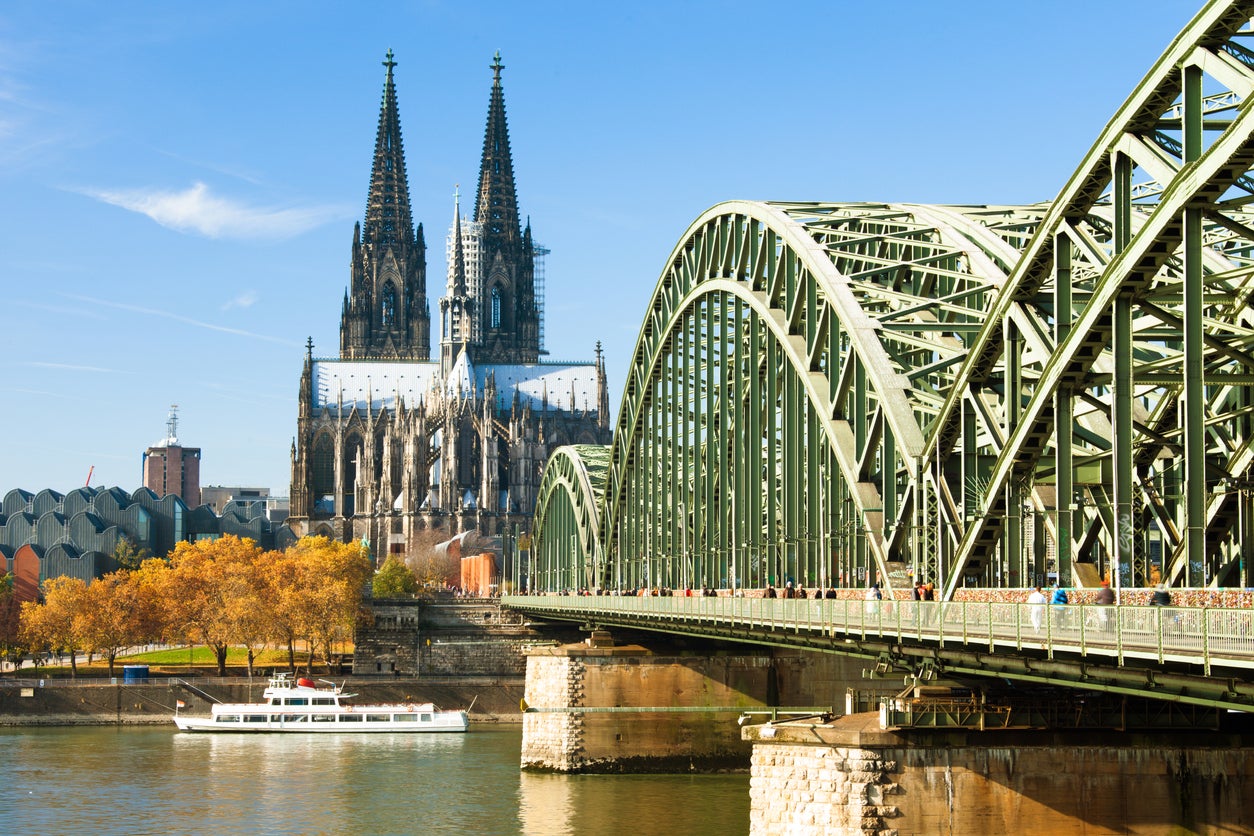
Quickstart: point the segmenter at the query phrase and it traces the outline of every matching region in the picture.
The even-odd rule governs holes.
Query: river
[[[0,816],[4,832],[34,836],[76,833],[136,836],[140,834],[440,834],[615,835],[685,834],[708,836],[748,833],[749,817],[748,775],[682,776],[572,776],[526,773],[519,771],[520,727],[474,727],[468,734],[362,735],[195,735],[157,727],[16,728],[0,730]]]

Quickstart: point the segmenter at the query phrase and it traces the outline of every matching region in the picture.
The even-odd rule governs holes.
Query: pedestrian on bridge
[[[1065,608],[1069,601],[1065,588],[1056,584],[1053,590],[1050,602],[1054,609],[1054,618],[1058,626],[1063,626],[1066,612]]]
[[[882,594],[878,582],[871,585],[867,590],[865,594],[866,606],[866,614],[873,615],[877,613],[879,608],[879,603],[882,599]]]
[[[1108,612],[1103,607],[1110,606],[1115,603],[1115,596],[1109,580],[1103,580],[1099,589],[1094,598],[1094,604],[1098,605],[1097,618],[1099,628],[1103,630],[1108,630],[1110,626]]]
[[[1045,606],[1047,600],[1040,586],[1036,586],[1028,596],[1027,601],[1030,606],[1030,617],[1033,627],[1036,632],[1040,631],[1044,614]]]

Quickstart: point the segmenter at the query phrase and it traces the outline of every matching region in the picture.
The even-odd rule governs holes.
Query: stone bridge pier
[[[906,836],[910,834],[1084,834],[1254,834],[1254,746],[1249,735],[1213,732],[1021,731],[889,731],[881,730],[877,714],[847,715],[831,723],[779,722],[744,727],[743,737],[753,745],[751,776],[751,833],[797,836]]]
[[[598,629],[583,643],[527,649],[521,767],[562,772],[682,772],[748,768],[752,743],[742,738],[740,718],[747,712],[766,712],[772,707],[795,709],[843,706],[845,690],[860,678],[864,662],[823,654],[783,651],[718,642],[686,643],[650,636],[649,645],[615,644],[609,633]]]

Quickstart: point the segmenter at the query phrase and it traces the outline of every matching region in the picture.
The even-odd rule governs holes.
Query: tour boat
[[[323,688],[307,678],[293,679],[290,673],[279,673],[270,679],[260,703],[214,704],[209,717],[197,717],[175,714],[174,721],[181,731],[208,732],[393,733],[424,732],[465,732],[469,729],[467,712],[463,710],[440,710],[431,703],[411,704],[354,705],[345,701],[357,695],[343,693],[342,687],[329,683]]]

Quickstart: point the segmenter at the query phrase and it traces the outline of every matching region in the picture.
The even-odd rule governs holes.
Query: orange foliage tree
[[[319,536],[302,538],[288,550],[282,586],[278,589],[281,602],[277,608],[284,612],[286,634],[290,637],[298,636],[308,640],[310,651],[307,669],[312,669],[315,648],[321,648],[325,659],[330,665],[334,642],[350,639],[363,594],[363,590],[371,575],[371,568],[368,554],[358,542],[341,543]],[[295,667],[293,647],[289,642],[289,659]]]
[[[44,650],[70,653],[72,676],[77,674],[76,654],[83,646],[76,629],[84,603],[87,585],[83,580],[67,576],[46,579],[42,586],[44,602],[32,601],[23,602],[21,610],[21,633],[23,640],[36,656]]]
[[[74,632],[85,648],[106,658],[110,676],[114,676],[115,660],[120,650],[151,640],[153,625],[146,616],[154,610],[148,598],[155,590],[141,583],[138,574],[127,570],[118,570],[88,584],[82,592],[81,606],[74,620]]]
[[[204,644],[214,652],[219,676],[226,676],[227,649],[240,640],[240,624],[256,616],[245,611],[250,607],[260,611],[264,606],[264,596],[252,593],[259,576],[257,565],[262,552],[254,540],[228,535],[216,539],[178,543],[170,558],[169,569],[162,583],[170,626],[174,634],[191,643]]]
[[[372,572],[367,554],[359,543],[342,544],[323,537],[305,537],[283,552],[263,552],[253,540],[226,535],[216,539],[178,543],[168,559],[147,559],[136,570],[123,569],[89,583],[70,577],[51,578],[43,584],[44,602],[21,605],[21,639],[33,649],[68,651],[76,673],[75,652],[83,648],[105,655],[112,675],[117,652],[131,645],[160,640],[203,644],[213,651],[219,676],[225,676],[228,648],[242,646],[247,649],[250,675],[257,651],[271,642],[287,643],[291,667],[295,669],[295,643],[302,639],[310,649],[307,669],[312,670],[315,650],[321,650],[329,665],[334,642],[350,639],[364,590]]]

